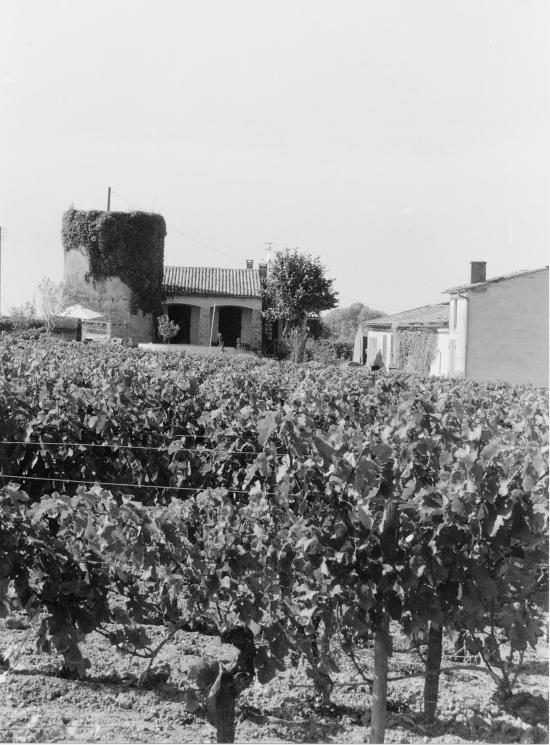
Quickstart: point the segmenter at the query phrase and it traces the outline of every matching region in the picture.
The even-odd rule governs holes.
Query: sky
[[[165,264],[245,268],[245,260],[265,261],[268,241],[277,250],[296,247],[321,259],[338,292],[341,307],[358,301],[389,313],[447,300],[444,289],[469,281],[470,261],[486,261],[488,277],[548,265],[550,213],[550,23],[547,0],[170,0],[4,0],[0,5],[0,144],[1,312],[31,300],[42,277],[62,280],[61,218],[66,208],[105,209],[108,185],[112,187],[111,209],[159,211],[167,221]]]

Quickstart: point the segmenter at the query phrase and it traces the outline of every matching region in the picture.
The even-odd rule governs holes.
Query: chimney
[[[253,260],[246,260],[246,269],[249,270],[253,269]]]
[[[487,262],[478,261],[476,262],[471,262],[471,283],[473,284],[487,281],[486,280],[486,266]]]
[[[267,263],[259,263],[258,267],[259,275],[262,280],[267,278],[267,273],[268,267]]]

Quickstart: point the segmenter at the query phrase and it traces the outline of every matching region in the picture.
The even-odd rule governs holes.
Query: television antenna
[[[267,254],[267,258],[268,264],[271,263],[272,259],[272,247],[275,243],[271,241],[267,241],[263,243],[266,247],[265,251]]]

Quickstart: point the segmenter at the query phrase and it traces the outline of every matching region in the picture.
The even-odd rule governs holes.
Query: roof
[[[424,306],[394,314],[370,320],[366,324],[367,328],[377,328],[419,326],[441,327],[449,325],[449,301],[437,304]]]
[[[164,270],[163,289],[170,294],[199,295],[214,295],[221,296],[261,298],[261,284],[259,271],[254,269],[236,269],[205,267],[182,267],[166,266]]]
[[[488,279],[482,282],[475,283],[471,283],[453,287],[446,290],[443,292],[452,293],[467,290],[480,288],[489,284],[505,280],[512,279],[526,275],[544,271],[548,271],[549,266],[547,266],[537,269],[517,271],[511,274],[503,275]]]
[[[58,317],[73,318],[85,320],[90,320],[103,318],[104,314],[92,310],[84,307],[79,304],[69,306],[56,315],[58,315]]]

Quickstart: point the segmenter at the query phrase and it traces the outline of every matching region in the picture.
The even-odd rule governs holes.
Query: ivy
[[[85,276],[86,281],[96,281],[117,276],[130,287],[132,293],[130,309],[133,314],[140,310],[144,313],[159,314],[163,298],[162,283],[163,277],[165,222],[161,215],[141,212],[125,213],[121,212],[87,211],[70,209],[63,214],[62,229],[62,241],[65,252],[83,247],[89,256],[89,273]]]
[[[428,375],[434,358],[437,345],[437,332],[427,329],[422,328],[418,329],[403,329],[398,331],[398,368],[410,373],[416,373],[422,375]]]

